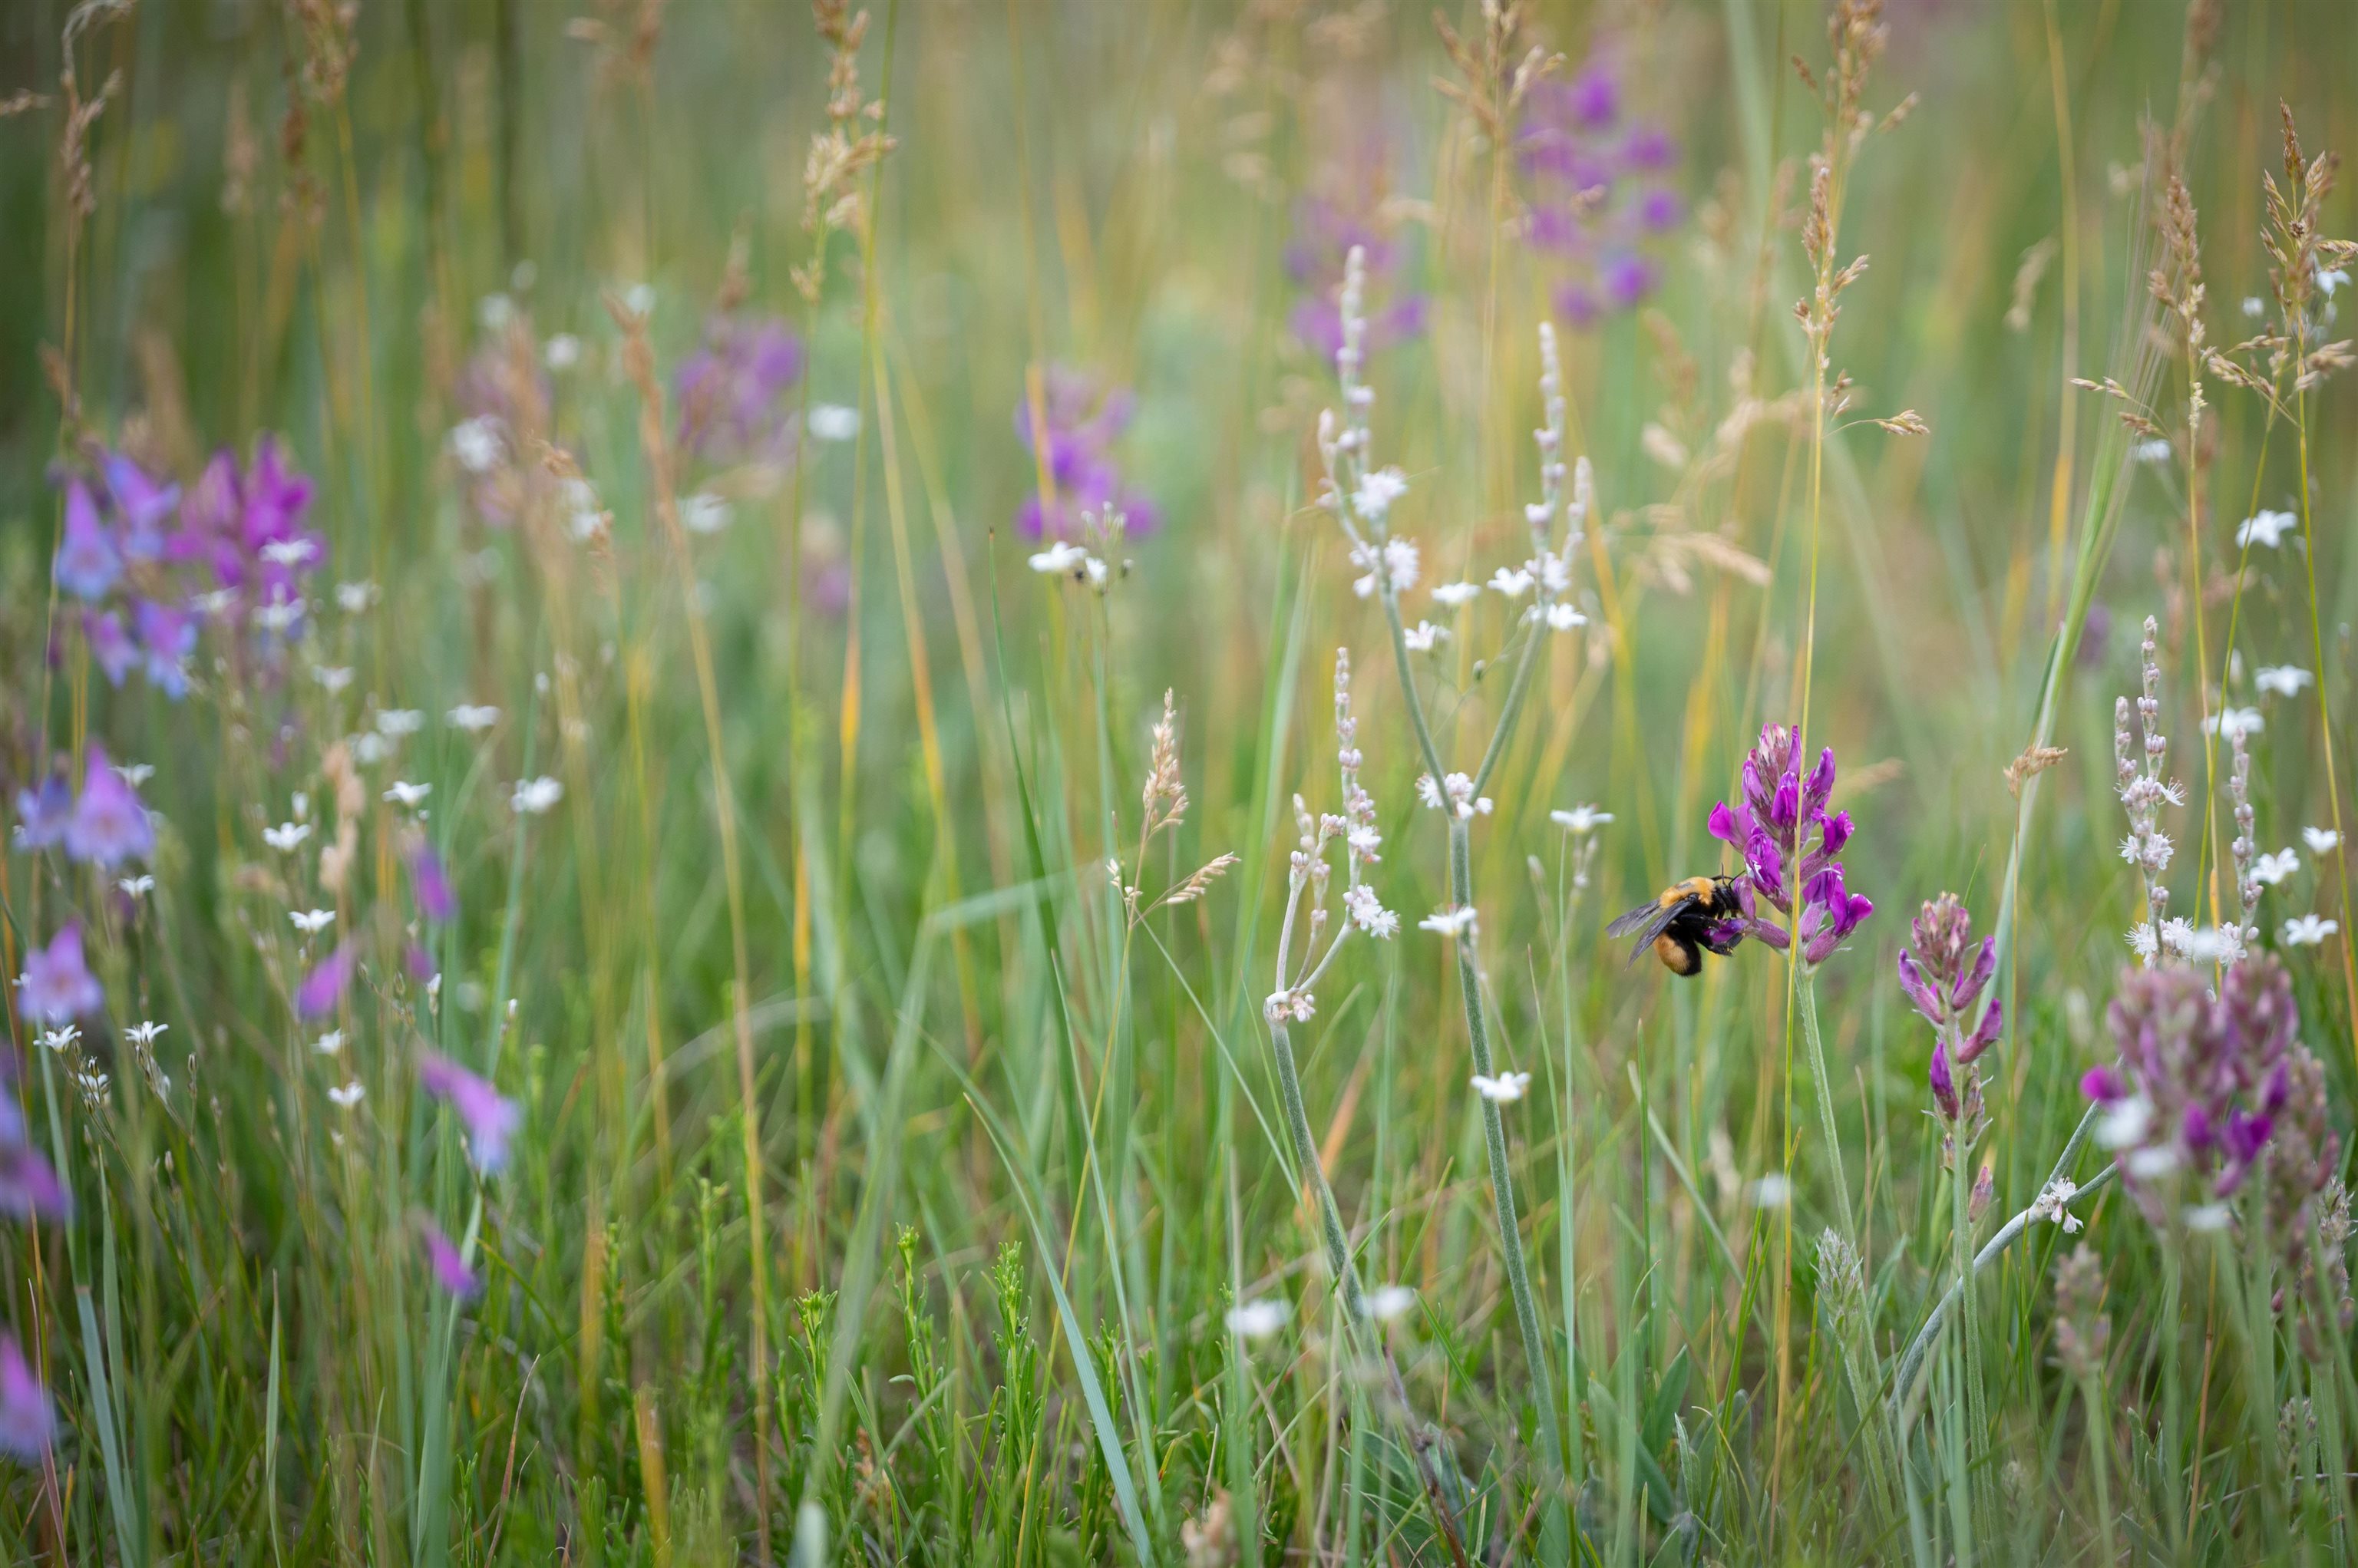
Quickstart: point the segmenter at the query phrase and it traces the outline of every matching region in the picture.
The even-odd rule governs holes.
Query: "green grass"
[[[342,79],[325,13],[155,1],[70,27],[56,0],[0,16],[0,818],[16,791],[93,746],[153,768],[154,891],[135,902],[58,849],[0,855],[0,957],[81,922],[106,1000],[75,1051],[36,1044],[14,990],[7,1018],[31,1141],[74,1197],[0,1238],[7,1329],[56,1402],[45,1458],[0,1465],[0,1551],[12,1562],[475,1563],[2350,1562],[2358,1379],[2331,1270],[2287,1274],[2263,1219],[2265,1172],[2234,1198],[2234,1229],[2156,1229],[2088,1130],[2136,871],[2119,858],[2112,703],[2139,683],[2136,627],[2154,615],[2173,774],[2171,913],[2233,918],[2225,744],[2200,720],[2250,708],[2258,849],[2357,827],[2348,725],[2355,416],[2342,377],[2270,400],[2207,374],[2201,446],[2141,461],[2121,411],[2186,430],[2185,278],[2161,227],[2172,173],[2190,193],[2215,348],[2277,319],[2261,175],[2285,182],[2277,101],[2310,153],[2357,146],[2358,26],[2324,5],[2231,7],[2214,38],[2165,4],[1897,5],[1859,103],[1877,118],[1912,92],[1905,123],[1849,144],[1787,60],[1830,70],[1824,16],[1808,4],[1549,5],[1502,36],[1456,7],[1466,58],[1510,68],[1532,46],[1617,60],[1625,106],[1671,131],[1683,211],[1643,308],[1576,328],[1554,301],[1562,264],[1524,242],[1541,187],[1483,133],[1505,70],[1468,85],[1419,7],[877,4],[857,55],[851,135],[882,132],[805,223],[829,48],[790,5],[380,3],[359,16]],[[308,634],[280,665],[208,628],[183,701],[103,674],[70,591],[54,581],[55,474],[123,445],[186,486],[212,450],[276,431],[330,548]],[[1753,940],[1679,980],[1628,967],[1606,921],[1677,877],[1736,868],[1704,827],[1764,722],[1797,722],[1841,757],[1849,885],[1877,911],[1813,976]],[[1426,297],[1427,330],[1368,356],[1370,451],[1340,461],[1347,491],[1369,462],[1409,480],[1390,517],[1344,510],[1422,548],[1418,585],[1356,596],[1349,539],[1320,499],[1337,384],[1288,320],[1307,291],[1287,274],[1300,200],[1368,187],[1366,147],[1381,147],[1378,306]],[[1016,511],[1046,480],[1022,433],[1050,413],[1050,366],[1135,390],[1116,452],[1162,519],[1102,591],[1028,570]],[[2001,946],[2002,1043],[1984,1061],[1989,1211],[1971,1217],[1926,1086],[1932,1038],[1893,978],[1919,904],[1952,891]],[[1350,655],[1379,859],[1363,873],[1403,928],[1354,936],[1273,1031],[1296,796],[1339,813],[1333,679]],[[846,439],[724,465],[681,444],[675,376],[719,299],[798,333],[808,357],[778,413],[860,415]],[[2264,898],[2342,1171],[2358,1085],[2343,851],[2303,849]],[[451,448],[464,367],[502,342],[577,336],[531,425],[611,513],[588,540],[538,458],[515,521],[487,520]],[[1563,342],[1564,452],[1594,466],[1567,600],[1587,623],[1552,635],[1493,594],[1444,612],[1429,590],[1531,554],[1541,325]],[[510,1161],[485,1176],[452,1112],[417,1086],[422,1052],[486,1073],[522,1109]],[[332,1018],[299,1020],[293,909],[330,908],[361,957]],[[2058,1363],[2057,1262],[2082,1240],[2110,1321],[2094,1364]],[[457,918],[422,923],[395,779],[430,784],[424,831],[454,885]],[[1822,331],[1851,405],[1820,418],[1797,301],[1866,254]],[[87,211],[62,156],[68,42],[84,98],[121,73],[87,135]],[[1141,830],[1166,688],[1188,805]],[[1493,808],[1463,823],[1417,805],[1428,747]],[[2069,1239],[2033,1220],[1992,1246],[2054,1173],[2090,1188]],[[486,1281],[460,1301],[439,1290],[418,1241],[430,1217]],[[1809,158],[1832,146],[1833,244],[1804,253]],[[348,744],[386,708],[426,716],[391,757],[357,765]],[[1480,935],[1460,948],[1417,922],[1470,902]],[[1477,1062],[1533,1076],[1493,1107],[1469,1087]],[[1216,855],[1235,856],[1200,899],[1150,907]],[[2277,548],[2238,546],[2262,509],[2298,514]],[[2017,794],[2003,771],[2029,746],[2067,748]],[[733,499],[714,533],[683,525],[693,494]],[[563,786],[546,815],[512,808],[516,781]],[[1612,820],[1591,838],[1548,813],[1595,802]],[[1282,1303],[1266,1337],[1232,1333],[1228,1313]],[[1401,1286],[1413,1304],[1380,1322],[1355,1293]],[[2291,946],[2287,921],[2315,911],[2345,929]],[[2345,193],[2322,198],[2325,235],[2358,232]],[[480,736],[444,720],[461,703],[497,705]],[[1454,628],[1435,653],[1402,636],[1423,619]]]

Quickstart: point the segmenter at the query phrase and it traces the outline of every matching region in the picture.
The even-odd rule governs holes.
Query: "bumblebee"
[[[1629,960],[1632,965],[1650,947],[1664,967],[1676,975],[1689,978],[1700,972],[1703,951],[1726,957],[1742,940],[1741,932],[1721,936],[1718,928],[1739,913],[1734,889],[1737,879],[1730,876],[1698,876],[1672,884],[1655,898],[1614,920],[1606,929],[1608,936],[1635,936]]]

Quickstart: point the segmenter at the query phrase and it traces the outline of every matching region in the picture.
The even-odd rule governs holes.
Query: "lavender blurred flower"
[[[122,574],[123,558],[112,535],[100,518],[98,507],[88,485],[79,477],[68,480],[63,529],[53,568],[58,583],[80,598],[95,603],[104,598]]]
[[[1121,513],[1125,534],[1137,537],[1152,533],[1160,518],[1152,500],[1126,484],[1110,449],[1131,420],[1135,403],[1127,389],[1107,388],[1087,373],[1058,367],[1049,372],[1040,413],[1045,430],[1036,431],[1030,399],[1020,400],[1015,414],[1016,429],[1027,450],[1039,452],[1036,438],[1045,436],[1045,469],[1052,495],[1044,498],[1035,486],[1018,511],[1018,526],[1026,537],[1076,538],[1082,534],[1082,515],[1113,510]]]
[[[70,922],[58,931],[47,947],[27,950],[23,972],[18,979],[20,1008],[35,1019],[56,1025],[99,1011],[103,1003],[103,992],[87,968],[80,924]]]
[[[103,748],[92,744],[83,786],[63,834],[64,846],[70,858],[110,869],[127,859],[146,859],[154,853],[154,827],[132,784],[109,764]]]
[[[1645,300],[1660,283],[1660,264],[1646,248],[1684,221],[1685,202],[1660,178],[1674,172],[1680,157],[1676,142],[1657,125],[1624,116],[1622,70],[1608,53],[1599,52],[1568,81],[1542,83],[1531,92],[1516,144],[1521,168],[1540,187],[1531,203],[1527,236],[1535,249],[1563,261],[1569,275],[1555,297],[1559,311],[1574,327],[1588,327],[1606,315],[1628,311]]]
[[[1288,276],[1303,291],[1288,319],[1293,335],[1318,359],[1330,362],[1342,346],[1343,330],[1338,292],[1344,276],[1347,259],[1354,246],[1363,249],[1366,274],[1379,288],[1401,269],[1400,248],[1384,237],[1374,222],[1347,210],[1340,201],[1311,197],[1299,203],[1294,213],[1294,237],[1283,255]],[[1428,304],[1422,293],[1400,294],[1389,306],[1369,311],[1362,348],[1370,352],[1422,336],[1427,328]]]
[[[179,505],[180,528],[166,540],[166,558],[201,565],[226,597],[212,601],[286,641],[297,633],[308,608],[302,593],[310,578],[327,563],[325,536],[305,525],[313,491],[312,481],[289,467],[277,438],[265,435],[257,441],[251,463],[242,471],[233,452],[218,451]]]
[[[1929,1071],[1930,1085],[1940,1117],[1953,1128],[1963,1127],[1966,1147],[1976,1141],[1983,1128],[1983,1096],[1974,1063],[2001,1037],[2004,1024],[2003,1000],[1994,995],[1975,1018],[1975,1008],[1994,972],[1996,944],[1992,935],[1974,944],[1969,912],[1954,895],[1946,892],[1925,903],[1910,928],[1910,944],[1898,957],[1898,974],[1902,989],[1919,1012],[1936,1029],[1936,1038]]]
[[[430,1219],[421,1217],[418,1222],[422,1241],[438,1284],[449,1295],[461,1300],[471,1299],[481,1292],[484,1282],[481,1274],[468,1266],[458,1246]]]
[[[0,1098],[10,1101],[10,1119],[16,1123],[12,1136],[0,1143],[0,1214],[21,1220],[37,1217],[60,1218],[69,1211],[64,1190],[49,1161],[25,1141],[21,1115],[15,1110],[13,1091],[0,1090]]]
[[[408,861],[414,892],[419,910],[428,921],[438,924],[448,922],[456,913],[455,897],[440,858],[429,843],[420,836],[410,848]]]
[[[505,1163],[509,1141],[520,1122],[521,1113],[514,1102],[501,1096],[491,1083],[447,1057],[428,1052],[420,1056],[418,1067],[419,1084],[430,1097],[449,1103],[466,1127],[475,1164],[487,1174],[496,1173]]]
[[[356,962],[356,952],[352,942],[341,943],[307,975],[298,987],[296,998],[297,1015],[308,1021],[335,1011],[351,980]]]
[[[805,355],[799,339],[779,318],[731,312],[715,315],[707,321],[703,347],[682,362],[674,378],[680,406],[680,442],[688,452],[717,462],[782,460],[791,449],[794,431],[790,410],[784,406],[784,394],[802,378]]]
[[[37,789],[19,789],[15,801],[18,818],[13,836],[16,846],[32,851],[61,844],[72,816],[73,802],[70,788],[62,775],[53,772],[46,776]]]
[[[167,542],[166,524],[178,511],[181,493],[178,485],[165,483],[149,475],[140,464],[122,452],[103,451],[97,460],[106,493],[123,529],[121,544],[124,557],[134,561],[155,561],[164,555]]]
[[[0,1452],[28,1465],[38,1463],[51,1445],[56,1433],[56,1419],[49,1392],[26,1359],[15,1336],[0,1335]]]
[[[1764,726],[1742,769],[1743,791],[1736,804],[1715,803],[1707,824],[1712,835],[1739,850],[1747,865],[1736,889],[1740,913],[1714,935],[1729,941],[1748,935],[1780,951],[1798,934],[1803,963],[1812,968],[1823,963],[1873,911],[1871,900],[1848,891],[1838,858],[1855,832],[1849,814],[1827,811],[1836,774],[1835,755],[1827,747],[1805,777],[1801,772],[1794,730],[1774,723]],[[1793,915],[1797,890],[1801,908],[1790,926],[1762,913],[1762,903],[1781,914]]]
[[[2083,1093],[2107,1108],[2097,1136],[2117,1150],[2125,1184],[2149,1219],[2158,1225],[2170,1219],[2172,1196],[2183,1192],[2192,1205],[2226,1200],[2241,1187],[2286,1115],[2297,1073],[2307,1074],[2309,1053],[2296,1040],[2299,1020],[2289,974],[2273,956],[2265,954],[2228,968],[2214,996],[2201,970],[2178,966],[2125,969],[2106,1019],[2120,1054],[2117,1065],[2094,1068],[2082,1078]],[[2304,1133],[2311,1145],[2325,1138],[2320,1123]]]

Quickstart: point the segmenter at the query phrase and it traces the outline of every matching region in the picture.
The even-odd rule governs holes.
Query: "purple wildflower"
[[[2002,1000],[1994,996],[1976,1016],[1976,1007],[1995,971],[1996,938],[1973,942],[1971,914],[1954,895],[1945,892],[1924,904],[1910,928],[1909,946],[1898,955],[1898,974],[1901,988],[1916,1010],[1937,1032],[1928,1076],[1936,1108],[1944,1122],[1964,1126],[1968,1147],[1977,1139],[1982,1126],[1983,1095],[1974,1063],[2002,1036],[2004,1021]]]
[[[422,1241],[437,1282],[448,1293],[461,1300],[471,1299],[481,1292],[484,1282],[481,1274],[469,1267],[460,1249],[432,1219],[421,1217],[418,1222]]]
[[[801,379],[805,355],[799,339],[776,317],[720,314],[708,320],[703,347],[681,363],[675,377],[680,409],[680,442],[687,450],[716,462],[784,458],[794,433],[784,395]]]
[[[57,1422],[49,1393],[24,1356],[17,1341],[11,1336],[0,1335],[0,1452],[28,1465],[38,1462],[53,1443]]]
[[[180,528],[165,542],[167,557],[208,567],[217,587],[236,591],[243,614],[264,616],[265,628],[287,633],[302,619],[304,584],[325,564],[328,552],[324,536],[305,525],[314,489],[311,481],[290,467],[276,438],[265,435],[257,442],[252,462],[241,472],[233,453],[218,452],[179,505]]]
[[[19,789],[16,800],[18,821],[13,833],[16,845],[36,851],[62,843],[72,815],[72,792],[63,776],[53,772],[46,776],[37,789]]]
[[[47,947],[27,950],[23,974],[18,979],[20,1008],[27,1014],[52,1026],[97,1012],[103,1004],[103,992],[87,968],[80,925],[70,922],[55,935]]]
[[[124,566],[120,550],[99,515],[97,504],[87,484],[79,476],[68,481],[63,531],[54,564],[57,582],[77,596],[92,603],[104,598],[120,576]]]
[[[1338,201],[1313,198],[1296,206],[1294,237],[1285,252],[1285,267],[1292,280],[1304,291],[1290,315],[1289,327],[1296,340],[1321,360],[1331,360],[1342,344],[1342,324],[1338,297],[1347,257],[1354,247],[1361,248],[1367,277],[1378,285],[1399,270],[1400,249],[1382,235],[1375,222],[1353,213]],[[1362,347],[1371,352],[1421,336],[1426,329],[1428,310],[1424,295],[1412,292],[1399,295],[1387,306],[1370,310]],[[1372,171],[1361,184],[1373,183]]]
[[[190,612],[154,600],[141,600],[135,605],[135,621],[140,654],[147,680],[174,702],[187,695],[188,684],[185,664],[196,646],[196,622]]]
[[[440,858],[429,843],[420,836],[412,846],[408,857],[414,893],[418,908],[427,920],[438,924],[448,922],[456,913],[455,897]]]
[[[83,786],[63,836],[68,856],[108,869],[129,859],[145,859],[152,855],[155,844],[153,825],[134,787],[110,765],[103,747],[92,745]]]
[[[92,654],[111,685],[119,688],[140,658],[138,648],[125,629],[119,614],[113,610],[83,611],[83,630]]]
[[[1599,54],[1566,82],[1541,85],[1531,92],[1517,135],[1518,160],[1536,185],[1526,234],[1534,250],[1561,259],[1569,274],[1556,292],[1557,309],[1576,328],[1589,327],[1606,314],[1630,310],[1649,297],[1660,282],[1660,264],[1643,248],[1680,224],[1685,206],[1674,190],[1658,180],[1674,172],[1680,157],[1676,143],[1658,126],[1625,118],[1621,69],[1608,55]]]
[[[0,1089],[0,1098],[8,1101],[11,1118],[17,1123],[13,1137],[0,1143],[0,1214],[15,1218],[61,1217],[68,1210],[64,1190],[54,1170],[47,1159],[23,1140],[22,1112],[16,1108],[12,1090]]]
[[[357,961],[353,945],[348,941],[341,944],[306,976],[297,990],[296,1005],[298,1017],[308,1020],[325,1015],[336,1010],[351,979]]]
[[[1747,867],[1736,888],[1740,914],[1717,933],[1731,938],[1748,935],[1780,951],[1799,934],[1806,965],[1818,966],[1874,911],[1871,900],[1848,891],[1838,859],[1855,831],[1848,814],[1828,812],[1836,770],[1833,751],[1825,748],[1805,778],[1800,772],[1794,731],[1781,725],[1768,724],[1743,764],[1743,791],[1737,804],[1716,803],[1709,817],[1709,832],[1743,853]],[[1763,913],[1762,904],[1780,914],[1793,915],[1797,892],[1801,909],[1790,927]]]
[[[492,1084],[445,1056],[427,1052],[420,1056],[418,1070],[420,1085],[430,1097],[449,1102],[466,1127],[475,1163],[487,1173],[496,1173],[505,1163],[509,1141],[520,1123],[521,1114],[516,1103],[500,1095]]]
[[[2108,1108],[2098,1136],[2120,1153],[2124,1181],[2154,1223],[2169,1218],[2173,1194],[2188,1194],[2195,1203],[2222,1202],[2237,1193],[2288,1115],[2296,1077],[2307,1079],[2313,1058],[2296,1038],[2299,1022],[2288,973],[2273,955],[2263,955],[2228,968],[2214,996],[2201,970],[2179,966],[2125,969],[2106,1019],[2120,1054],[2117,1065],[2091,1071],[2082,1081],[2083,1091]],[[2320,1115],[2312,1127],[2304,1105],[2300,1155],[2287,1163],[2331,1172],[2332,1162]]]
[[[133,460],[120,452],[102,452],[99,463],[109,499],[123,525],[122,551],[128,559],[152,562],[165,553],[165,524],[178,510],[180,493],[178,486],[159,482]]]
[[[1126,485],[1109,449],[1130,421],[1134,403],[1126,389],[1104,388],[1087,373],[1060,368],[1049,373],[1043,402],[1044,432],[1033,431],[1033,411],[1028,397],[1018,404],[1015,418],[1018,434],[1028,449],[1037,450],[1034,435],[1044,434],[1049,497],[1043,497],[1035,488],[1019,510],[1018,526],[1027,537],[1075,538],[1080,535],[1082,514],[1117,510],[1124,516],[1124,532],[1134,536],[1152,533],[1159,519],[1152,500]]]

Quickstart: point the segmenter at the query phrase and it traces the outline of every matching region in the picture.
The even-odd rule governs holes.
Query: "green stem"
[[[1815,1005],[1813,978],[1803,976],[1796,993],[1809,1058],[1815,1081],[1822,1131],[1828,1160],[1832,1167],[1844,1239],[1855,1247],[1858,1234],[1849,1197],[1840,1141],[1833,1112],[1832,1086],[1825,1062]]]

